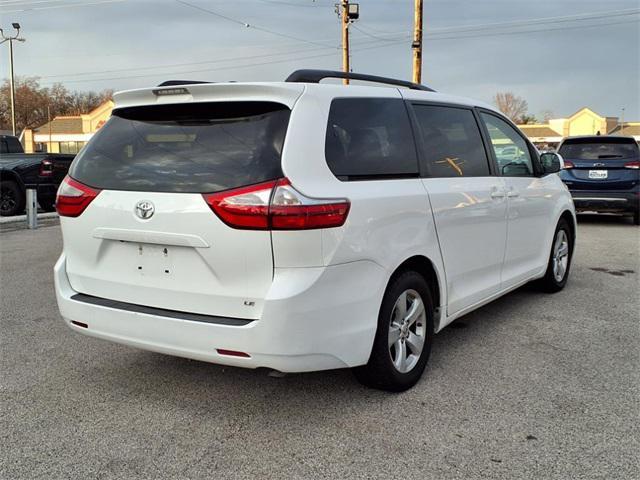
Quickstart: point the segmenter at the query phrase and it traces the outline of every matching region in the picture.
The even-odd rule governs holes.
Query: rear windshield
[[[639,154],[638,144],[632,139],[627,139],[623,138],[617,139],[596,139],[589,138],[585,139],[569,139],[564,142],[558,152],[563,158],[581,160],[611,160],[633,158],[637,158]]]
[[[77,157],[70,170],[70,175],[81,182],[100,189],[140,191],[199,193],[214,192],[274,179],[282,175],[280,158],[290,113],[286,106],[271,102],[218,102],[121,108],[114,111],[112,117],[97,133]]]

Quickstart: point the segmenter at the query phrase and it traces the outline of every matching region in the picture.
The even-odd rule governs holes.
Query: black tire
[[[542,290],[548,293],[555,293],[561,290],[565,287],[569,276],[574,246],[574,239],[568,223],[565,219],[561,219],[558,224],[555,230],[545,276],[537,283]],[[556,242],[563,231],[568,243],[567,264],[561,279],[558,279],[554,270],[554,257]]]
[[[640,225],[640,211],[636,211],[638,212],[635,212],[633,217],[633,221],[635,225]]]
[[[423,276],[414,271],[405,271],[392,278],[385,293],[379,313],[377,330],[368,364],[353,370],[356,377],[361,383],[369,387],[394,392],[404,391],[414,386],[420,378],[428,361],[434,334],[433,322],[434,314],[434,309],[429,287]],[[406,372],[401,372],[394,366],[389,336],[392,318],[398,311],[395,306],[402,294],[408,292],[407,297],[411,302],[415,301],[417,293],[422,302],[424,309],[424,315],[419,317],[410,327],[407,323],[407,330],[395,328],[396,332],[400,332],[401,338],[397,341],[405,344],[403,348],[413,356],[413,366]],[[411,347],[412,343],[409,338],[405,341],[402,335],[416,335],[422,331],[423,345],[418,357]],[[397,359],[398,352],[395,346],[400,344],[396,342],[393,347]]]
[[[46,212],[52,212],[56,210],[55,205],[55,199],[48,199],[46,200],[39,200],[38,202],[42,210]]]
[[[25,207],[25,196],[23,191],[15,181],[9,180],[4,180],[0,182],[0,216],[11,216],[19,214],[23,212]]]

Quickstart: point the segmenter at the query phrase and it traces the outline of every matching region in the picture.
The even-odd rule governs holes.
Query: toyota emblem
[[[137,203],[135,207],[135,213],[139,218],[144,219],[148,219],[153,216],[155,209],[154,205],[150,201],[142,200]]]

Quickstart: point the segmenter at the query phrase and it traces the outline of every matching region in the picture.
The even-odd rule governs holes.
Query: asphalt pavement
[[[460,319],[437,336],[425,375],[414,389],[397,395],[360,387],[348,370],[270,377],[265,372],[230,368],[147,352],[79,335],[67,328],[58,315],[53,288],[52,267],[63,245],[57,220],[35,231],[12,227],[0,231],[0,479],[178,479],[228,478],[293,479],[482,478],[515,479],[639,479],[640,425],[640,228],[619,217],[581,217],[577,250],[569,283],[564,291],[550,296],[526,286]]]

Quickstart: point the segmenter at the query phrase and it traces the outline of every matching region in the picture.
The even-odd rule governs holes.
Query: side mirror
[[[540,155],[540,159],[543,170],[544,175],[555,173],[557,173],[561,170],[563,166],[563,162],[562,158],[559,154],[551,152],[547,152]]]

